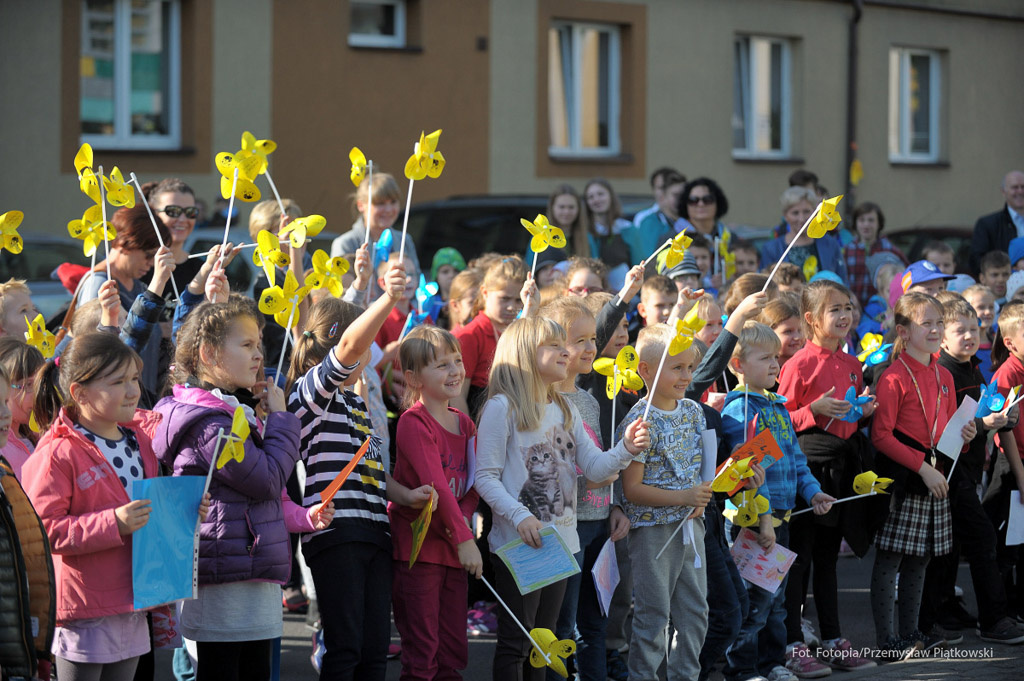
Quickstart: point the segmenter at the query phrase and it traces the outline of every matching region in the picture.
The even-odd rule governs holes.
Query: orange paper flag
[[[343,485],[349,474],[354,470],[356,466],[367,452],[370,442],[369,436],[353,457],[353,458],[337,476],[332,481],[325,490],[320,493],[321,503],[314,512],[314,515],[323,511]]]

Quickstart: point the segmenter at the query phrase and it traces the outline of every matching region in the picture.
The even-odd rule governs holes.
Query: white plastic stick
[[[850,496],[832,502],[832,506],[841,503],[852,500],[876,495],[876,492],[869,492],[869,493]],[[812,506],[790,514],[791,518],[797,515],[809,512],[814,510]]]
[[[481,574],[480,579],[494,595],[498,601],[504,608],[531,642],[533,646],[549,665],[551,661],[549,655],[542,650],[519,619],[515,615],[509,607],[500,596],[492,585]]]
[[[281,352],[278,363],[274,380],[276,385],[278,375],[280,377],[284,359],[292,331],[291,330],[292,323],[298,302],[297,298],[293,298],[291,302],[291,307],[285,331],[284,339]]]
[[[225,227],[220,256],[218,260],[222,262],[225,254],[224,252],[228,241],[229,230],[237,185],[238,174],[238,167],[234,168],[231,192],[228,209],[225,221]]]
[[[269,171],[267,168],[264,173],[268,181],[268,183],[273,193],[278,204],[281,216],[284,217],[286,213],[283,203],[275,184]]]
[[[219,454],[220,445],[224,437],[224,431],[222,427],[218,432],[213,449],[213,455],[210,461],[209,469],[207,474],[203,492],[203,498],[208,493],[211,483],[216,461]]]
[[[403,219],[403,225],[402,229],[399,262],[404,262],[405,238],[406,240],[407,228],[411,205],[411,199],[413,190],[414,180],[410,179],[409,182],[406,207]]]
[[[641,420],[646,422],[653,400],[653,396],[655,388],[657,385],[667,357],[669,349],[669,344],[666,343],[655,375],[652,383],[648,386],[647,403]]]
[[[952,466],[951,467],[946,479],[947,483],[948,484],[955,469],[956,465],[959,460],[959,455],[954,461]]]
[[[187,259],[194,259],[206,257],[211,253],[214,252],[212,248],[210,251],[194,254],[190,254]],[[237,250],[256,247],[259,244],[253,243],[248,244],[244,244],[240,245],[234,247],[233,250]]]
[[[777,271],[786,258],[788,254],[792,249],[809,224],[819,213],[824,203],[820,202],[810,216],[805,222],[776,263],[761,291],[765,292]]]
[[[369,245],[373,205],[373,162],[371,159],[368,163],[368,180],[367,203],[366,209],[367,213],[366,218],[364,242],[364,246]]]
[[[658,560],[673,540],[683,527],[686,522],[688,522],[688,518],[684,518],[679,524],[675,530],[665,543],[658,553],[655,557],[655,560]]]
[[[611,400],[611,414],[610,447],[614,449],[616,436],[616,400],[618,392],[616,391]],[[619,369],[617,364],[613,364],[613,385],[618,385],[618,380]],[[614,482],[610,488],[609,505],[614,504]]]
[[[672,243],[672,239],[668,239],[667,241],[662,244],[659,248],[641,262],[641,266],[646,266],[647,262],[655,258],[662,251],[669,247]]]
[[[134,172],[130,172],[130,178],[138,190],[141,202],[145,205],[147,212],[155,231],[161,247],[166,245],[164,242],[151,207],[143,194],[141,186]],[[175,281],[172,274],[170,280],[175,296],[175,301],[180,301],[180,295]]]
[[[103,233],[104,241],[106,272],[108,281],[111,280],[111,269],[109,257],[109,246],[107,236],[106,203],[105,189],[103,181],[103,167],[99,166],[98,180],[101,196],[101,216],[102,222],[101,226]]]

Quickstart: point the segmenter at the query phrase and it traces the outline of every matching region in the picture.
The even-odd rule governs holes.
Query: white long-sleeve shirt
[[[519,537],[516,527],[532,514],[544,524],[553,526],[560,534],[571,552],[579,552],[579,542],[576,530],[577,469],[591,481],[603,481],[633,461],[622,440],[610,451],[602,452],[587,434],[577,409],[570,403],[573,425],[567,431],[560,408],[552,402],[545,407],[541,427],[534,431],[524,432],[517,431],[506,396],[497,396],[486,402],[480,417],[477,439],[477,460],[475,488],[493,510],[493,524],[489,537],[489,545],[492,551]]]

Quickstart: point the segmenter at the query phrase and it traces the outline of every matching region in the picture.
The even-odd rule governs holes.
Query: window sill
[[[413,54],[419,54],[424,51],[422,46],[383,46],[355,45],[349,44],[348,47],[353,50],[359,51],[374,52],[400,53]]]
[[[635,160],[633,154],[620,154],[603,156],[601,155],[553,155],[549,153],[548,156],[549,161],[556,164],[581,164],[598,165],[602,164],[621,165],[627,165],[632,164]]]
[[[947,161],[935,160],[892,159],[889,159],[889,165],[896,167],[915,167],[938,168],[950,168],[951,164]]]
[[[734,153],[732,156],[733,161],[738,163],[757,164],[797,165],[805,165],[804,158],[791,156],[768,156],[746,155],[739,155]]]

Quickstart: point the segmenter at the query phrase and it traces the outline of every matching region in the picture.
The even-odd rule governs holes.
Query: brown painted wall
[[[181,5],[181,90],[182,96],[181,119],[181,149],[176,152],[119,150],[107,153],[97,150],[94,163],[108,167],[116,164],[130,169],[140,175],[140,181],[146,181],[145,175],[156,178],[191,173],[205,173],[214,170],[211,142],[212,118],[212,4],[204,0],[182,0]],[[77,0],[62,0],[61,104],[60,158],[67,161],[60,165],[61,173],[74,173],[72,161],[80,145],[79,105],[81,37],[81,3]]]
[[[421,132],[443,128],[439,146],[448,163],[442,177],[415,184],[414,201],[419,202],[456,194],[488,192],[488,150],[489,54],[478,48],[478,40],[487,41],[489,30],[489,3],[473,0],[408,0],[407,50],[354,48],[348,46],[349,4],[335,0],[275,0],[273,7],[273,71],[271,84],[273,137],[280,147],[301,152],[275,156],[275,182],[287,193],[287,188],[305,182],[303,211],[334,216],[349,215],[349,197],[354,189],[349,179],[348,151],[357,145],[378,168],[395,175],[404,194],[407,183],[401,170]],[[347,231],[349,224],[332,220],[327,228],[339,232]],[[361,106],[363,100],[373,107]]]

